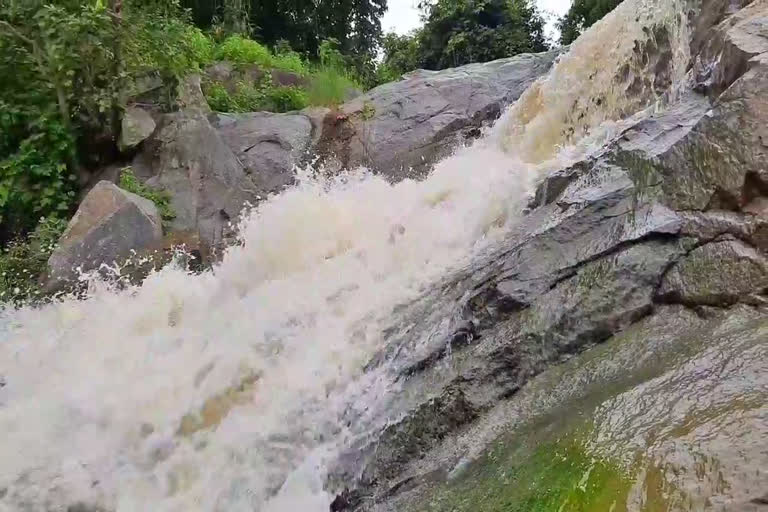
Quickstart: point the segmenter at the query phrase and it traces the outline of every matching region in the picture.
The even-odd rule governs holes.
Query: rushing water
[[[315,178],[310,170],[300,171],[300,184],[264,202],[241,222],[241,245],[231,248],[214,270],[196,276],[172,265],[150,276],[142,286],[117,292],[94,280],[87,300],[68,299],[37,309],[6,310],[0,314],[0,373],[5,384],[0,390],[0,510],[45,510],[79,502],[99,504],[116,511],[326,511],[331,498],[322,490],[325,461],[337,452],[352,428],[365,428],[365,415],[392,386],[384,371],[363,374],[365,363],[385,342],[382,332],[392,323],[398,307],[416,298],[434,282],[493,246],[515,222],[538,177],[600,147],[621,127],[621,120],[670,96],[684,80],[688,43],[683,4],[677,0],[628,0],[576,42],[548,75],[533,85],[482,140],[440,163],[427,179],[390,184],[361,170],[333,179]],[[672,48],[664,80],[656,80],[657,63],[638,58],[637,44]],[[361,424],[351,427],[338,421],[351,407],[361,411]]]

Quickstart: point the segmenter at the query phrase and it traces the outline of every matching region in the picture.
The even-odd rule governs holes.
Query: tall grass
[[[337,106],[344,102],[350,91],[355,89],[362,90],[360,84],[345,70],[335,66],[321,66],[312,74],[308,88],[308,95],[309,103],[314,106]]]

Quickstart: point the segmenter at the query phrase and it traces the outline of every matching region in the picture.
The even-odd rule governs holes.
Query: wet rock
[[[490,62],[437,71],[418,70],[405,76],[403,80],[380,86],[342,105],[340,111],[329,115],[318,151],[341,167],[367,166],[394,179],[422,175],[438,160],[468,138],[476,137],[483,123],[496,119],[503,107],[518,98],[531,82],[548,71],[559,51],[538,54],[526,54]]]
[[[753,248],[739,241],[728,241],[709,243],[695,249],[671,268],[664,278],[659,293],[662,300],[680,302],[684,304],[722,306],[748,299],[749,295],[765,293],[768,282],[768,259]]]
[[[152,135],[155,129],[156,124],[150,113],[141,108],[133,107],[129,107],[125,109],[122,121],[121,131],[118,143],[120,151],[124,152],[135,147]]]
[[[107,181],[100,181],[86,196],[59,241],[57,247],[48,260],[49,270],[46,287],[50,290],[56,289],[77,278],[77,268],[86,271],[97,269],[103,264],[110,265],[126,258],[134,251],[140,252],[158,246],[162,240],[162,229],[160,216],[156,206],[151,201],[128,192]]]
[[[312,142],[313,126],[309,116],[302,113],[279,114],[261,112],[245,114],[218,115],[215,121],[215,126],[224,143],[230,148],[244,167],[259,196],[266,198],[268,194],[278,192],[294,182],[294,166],[302,160],[308,153]]]

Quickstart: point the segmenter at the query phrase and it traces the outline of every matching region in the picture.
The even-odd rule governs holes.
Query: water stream
[[[59,510],[60,504],[89,503],[120,512],[261,511],[327,511],[331,498],[323,489],[325,465],[351,437],[377,425],[381,404],[394,385],[385,368],[364,372],[367,361],[386,344],[385,330],[396,322],[401,308],[424,294],[435,283],[498,245],[516,222],[538,178],[601,148],[622,127],[623,120],[662,107],[684,83],[688,56],[688,27],[681,0],[628,0],[579,39],[546,76],[534,84],[483,139],[440,163],[425,180],[392,184],[361,169],[333,178],[322,178],[311,169],[298,170],[299,184],[265,201],[241,221],[241,245],[230,248],[215,269],[196,276],[173,264],[149,276],[141,286],[117,291],[94,279],[86,300],[67,298],[44,307],[0,311],[0,433],[0,512]],[[351,409],[358,410],[354,426],[339,421]]]

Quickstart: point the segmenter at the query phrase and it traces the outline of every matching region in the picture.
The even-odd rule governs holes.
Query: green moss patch
[[[449,484],[427,503],[416,509],[432,512],[588,512],[605,511],[619,512],[626,511],[627,496],[632,484],[631,475],[614,462],[591,453],[579,436],[569,436],[552,442],[538,443],[534,437],[513,443],[500,443],[468,468],[465,473]]]

